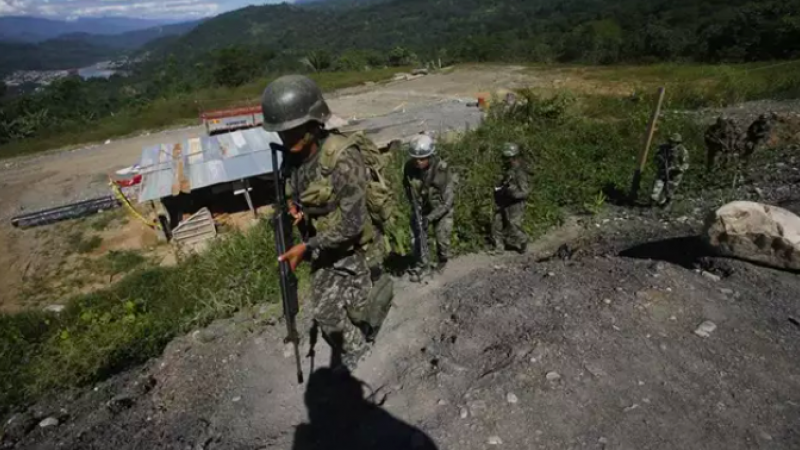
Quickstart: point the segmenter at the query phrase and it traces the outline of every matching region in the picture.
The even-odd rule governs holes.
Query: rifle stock
[[[292,343],[294,351],[297,370],[297,382],[303,384],[303,375],[299,347],[299,336],[296,324],[296,317],[299,311],[297,278],[289,266],[288,262],[282,261],[279,266],[280,285],[284,318],[287,326],[287,335],[284,341]],[[284,172],[279,168],[277,153],[281,147],[276,144],[271,144],[273,172],[274,174],[275,212],[272,219],[274,231],[276,251],[278,255],[284,254],[292,245],[292,237],[291,222],[286,201]]]

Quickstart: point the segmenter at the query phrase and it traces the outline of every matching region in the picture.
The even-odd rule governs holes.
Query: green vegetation
[[[20,109],[15,116],[4,116],[4,109],[0,106],[0,158],[4,158],[89,142],[97,142],[113,137],[128,135],[140,130],[163,128],[179,124],[198,123],[199,109],[220,108],[245,103],[259,103],[262,90],[275,75],[269,75],[235,87],[222,86],[184,92],[167,97],[161,97],[150,100],[132,95],[117,112],[110,116],[113,104],[102,91],[93,89],[93,84],[116,84],[122,79],[82,81],[76,77],[59,81],[43,94],[17,99],[12,105]],[[312,75],[324,91],[329,91],[360,84],[369,81],[376,82],[389,79],[393,74],[408,68],[398,67],[360,72],[325,72]],[[99,117],[90,111],[94,108],[106,108],[109,115]],[[63,108],[47,108],[54,102]],[[85,125],[92,122],[91,128]]]
[[[109,275],[115,275],[129,272],[136,268],[141,266],[147,262],[147,259],[139,251],[131,250],[123,250],[119,251],[111,251],[105,255],[99,262],[103,271]]]
[[[71,233],[67,238],[68,249],[67,251],[71,253],[80,253],[82,254],[89,253],[99,248],[102,244],[102,238],[96,235],[92,235],[87,238],[82,230]]]
[[[800,56],[800,23],[796,18],[800,0],[730,0],[676,1],[546,0],[458,0],[339,1],[330,7],[281,4],[248,7],[206,20],[182,36],[170,36],[147,43],[140,51],[147,59],[131,68],[131,77],[84,81],[64,80],[37,93],[0,101],[0,155],[5,156],[123,134],[144,128],[164,126],[193,117],[193,100],[203,100],[206,91],[247,85],[258,79],[289,72],[325,73],[331,71],[353,71],[436,62],[560,62],[595,64],[644,63],[667,61],[730,63],[788,59]],[[43,49],[1,52],[5,58],[27,58]],[[50,64],[63,54],[36,56],[40,64]],[[82,48],[95,42],[72,38],[70,44]]]
[[[35,398],[52,389],[70,387],[96,381],[159,354],[165,345],[175,336],[246,307],[261,302],[277,302],[279,298],[273,238],[268,225],[263,223],[244,234],[236,233],[216,242],[203,256],[190,255],[171,268],[147,268],[134,272],[110,288],[72,299],[64,312],[57,315],[34,312],[0,316],[0,414],[13,405]],[[140,255],[118,253],[106,258],[120,270],[140,261]]]

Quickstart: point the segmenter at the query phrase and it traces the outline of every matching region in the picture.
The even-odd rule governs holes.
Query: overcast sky
[[[81,17],[120,16],[161,19],[165,18],[174,19],[206,17],[252,4],[279,3],[285,0],[0,0],[0,16],[15,15],[29,15],[53,18],[70,19]]]

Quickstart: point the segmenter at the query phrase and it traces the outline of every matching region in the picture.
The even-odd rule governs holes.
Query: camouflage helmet
[[[263,127],[266,131],[279,132],[295,128],[312,121],[324,124],[331,116],[330,110],[322,95],[321,91],[314,81],[302,75],[288,75],[278,78],[265,87],[262,97]]]
[[[513,158],[518,156],[520,152],[518,144],[508,142],[503,145],[502,150],[502,156],[506,158]]]
[[[758,119],[763,121],[768,119],[769,118],[768,114],[764,113],[763,113],[758,116]]]
[[[683,139],[682,140],[682,135],[678,133],[674,133],[670,135],[669,140],[672,143],[682,143]]]
[[[428,158],[435,154],[436,148],[435,142],[433,140],[430,136],[423,134],[419,134],[412,138],[409,144],[409,157],[416,159],[421,159]]]

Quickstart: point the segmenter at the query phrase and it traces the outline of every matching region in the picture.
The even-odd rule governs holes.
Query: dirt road
[[[107,174],[137,162],[143,147],[202,135],[205,131],[200,125],[114,140],[106,144],[92,145],[77,149],[0,161],[0,273],[0,310],[14,310],[24,306],[16,300],[32,269],[43,265],[36,255],[47,255],[47,241],[37,237],[35,230],[20,231],[10,227],[9,218],[22,212],[51,207],[108,194]],[[517,87],[534,81],[535,77],[518,67],[498,67],[464,68],[405,81],[367,85],[346,89],[328,95],[333,113],[353,122],[352,128],[369,130],[376,141],[383,142],[412,135],[422,131],[444,132],[476,125],[480,120],[480,111],[466,106],[466,100],[473,101],[476,93],[500,88]]]

